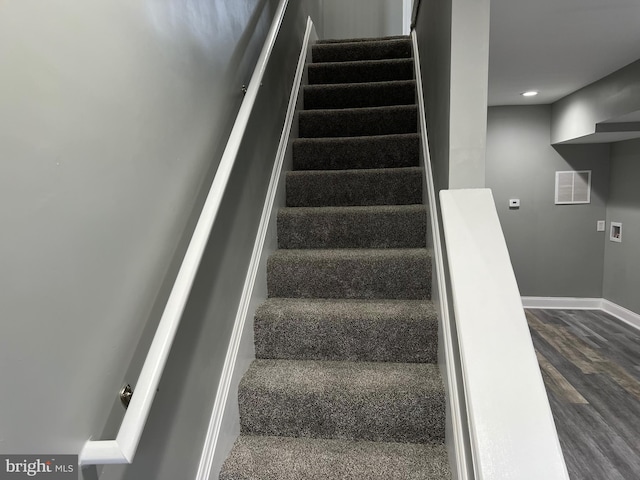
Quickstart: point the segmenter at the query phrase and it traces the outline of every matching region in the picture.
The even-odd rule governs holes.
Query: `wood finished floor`
[[[526,314],[571,480],[640,480],[640,332],[603,312],[584,310],[552,310],[526,309]]]

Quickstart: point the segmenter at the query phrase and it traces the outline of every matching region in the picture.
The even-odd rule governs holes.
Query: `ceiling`
[[[491,21],[489,75],[489,105],[549,104],[611,73],[640,58],[640,0],[491,0]],[[537,90],[541,93],[535,97],[523,97],[519,94],[527,90]]]

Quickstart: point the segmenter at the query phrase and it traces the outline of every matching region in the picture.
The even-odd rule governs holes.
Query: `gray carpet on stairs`
[[[431,254],[426,248],[413,249],[280,249],[269,257],[267,264],[267,281],[269,297],[309,298],[378,298],[401,299],[429,299],[431,292]]]
[[[253,362],[239,385],[239,403],[242,434],[267,435],[415,443],[444,442],[445,393],[437,365],[424,363],[362,362],[342,361],[258,360]]]
[[[431,253],[426,247],[428,212],[422,197],[424,173],[420,167],[420,146],[410,38],[388,37],[381,39],[355,39],[320,42],[312,47],[313,63],[308,65],[309,85],[304,88],[304,110],[299,113],[299,138],[293,141],[293,171],[286,173],[286,205],[277,214],[278,250],[267,259],[268,299],[257,308],[253,324],[256,359],[242,378],[238,393],[241,433],[220,472],[220,480],[446,480],[452,478],[444,442],[446,419],[445,391],[437,363],[439,322],[431,296]]]
[[[328,170],[397,168],[418,166],[420,142],[418,134],[398,134],[393,135],[354,137],[297,139],[292,142],[293,160],[293,170]]]
[[[336,360],[417,363],[437,363],[437,342],[431,341],[437,337],[438,323],[436,312],[432,302],[424,300],[405,300],[371,299],[373,300],[270,298],[259,307],[254,318],[256,357],[264,359],[313,360]]]
[[[365,60],[373,60],[395,58],[410,58],[412,53],[411,40],[408,38],[397,38],[399,39],[368,41],[357,41],[334,43],[321,43],[317,44],[312,47],[312,59],[314,63]]]
[[[301,111],[299,115],[299,136],[305,138],[332,137],[344,137],[415,133],[417,132],[417,107],[413,105],[402,105],[398,106],[390,106],[359,108],[311,110]]]
[[[286,173],[286,201],[288,207],[354,206],[389,205],[406,205],[422,203],[422,169],[415,167],[406,168],[378,169],[293,171]]]
[[[446,448],[443,444],[413,444],[321,439],[257,436],[247,436],[243,435],[238,438],[219,480],[328,480],[332,479],[349,480],[438,480],[450,478],[450,472]]]
[[[280,249],[331,248],[413,248],[426,247],[427,219],[427,210],[425,205],[390,205],[384,206],[320,207],[281,208],[277,218],[278,238],[278,245]]]
[[[388,59],[364,61],[340,62],[331,62],[312,64],[308,65],[309,84],[357,83],[382,81],[405,80],[413,79],[413,60],[409,58],[403,58],[399,59]]]
[[[311,110],[316,109],[337,109],[384,106],[401,105],[411,105],[415,103],[415,90],[416,86],[414,80],[401,80],[397,81],[376,82],[352,84],[310,85],[303,88],[305,109]]]

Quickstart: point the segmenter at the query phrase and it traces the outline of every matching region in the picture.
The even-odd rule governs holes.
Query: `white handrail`
[[[80,465],[132,463],[163,371],[198,269],[202,258],[241,144],[271,53],[273,49],[288,5],[289,0],[281,0],[255,68],[216,173],[160,321],[147,356],[135,387],[135,392],[128,407],[115,440],[88,440],[80,452]]]
[[[475,475],[478,480],[568,480],[568,475],[543,382],[524,314],[518,288],[490,189],[470,189],[466,190],[444,190],[440,192],[442,219],[451,283],[451,290],[459,342]]]

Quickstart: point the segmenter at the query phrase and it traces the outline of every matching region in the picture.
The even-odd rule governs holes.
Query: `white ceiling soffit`
[[[489,105],[549,104],[611,73],[640,58],[640,0],[492,0],[489,71]],[[526,98],[519,94],[527,90],[540,90],[539,96]]]

